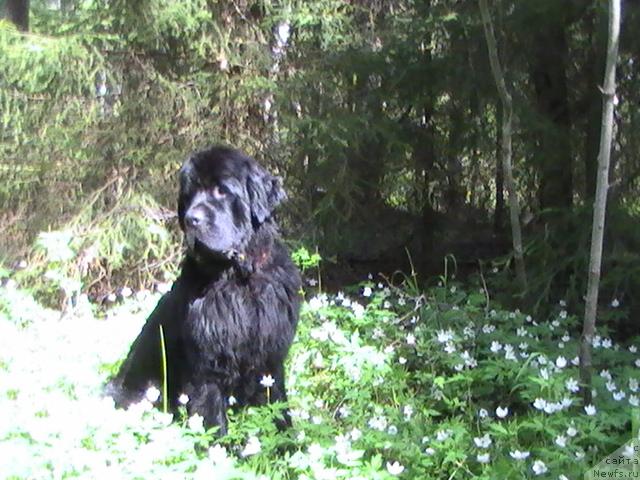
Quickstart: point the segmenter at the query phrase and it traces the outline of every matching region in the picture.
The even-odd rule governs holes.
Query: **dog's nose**
[[[205,217],[205,212],[199,208],[194,208],[196,209],[191,209],[186,213],[185,217],[185,221],[186,225],[192,227],[196,227],[200,225],[204,221]]]

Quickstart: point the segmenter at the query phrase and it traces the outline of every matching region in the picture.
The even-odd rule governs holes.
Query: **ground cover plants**
[[[10,279],[0,290],[0,477],[11,479],[43,478],[263,478],[267,479],[504,478],[580,479],[586,469],[631,438],[631,409],[639,405],[640,356],[633,341],[625,345],[613,341],[603,329],[593,342],[596,366],[593,405],[584,405],[578,394],[578,322],[560,301],[551,318],[533,318],[524,312],[506,310],[491,301],[491,292],[471,283],[464,286],[444,276],[431,289],[419,290],[412,276],[391,283],[374,276],[334,294],[321,291],[313,268],[306,268],[307,282],[300,326],[288,363],[288,385],[293,428],[279,433],[273,422],[284,406],[277,404],[230,413],[230,433],[219,441],[202,427],[202,418],[161,413],[161,390],[150,389],[146,400],[126,411],[114,409],[111,399],[100,397],[101,385],[116,367],[161,293],[120,288],[106,307],[93,305],[81,295],[74,308],[63,313],[43,308]],[[624,305],[615,298],[610,307],[616,316],[624,313]],[[261,388],[269,389],[269,378],[263,378]],[[311,255],[299,255],[299,261],[310,261]]]

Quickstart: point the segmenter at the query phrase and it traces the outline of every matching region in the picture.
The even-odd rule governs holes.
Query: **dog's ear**
[[[282,179],[270,174],[257,164],[253,163],[250,168],[247,179],[247,187],[250,203],[251,214],[253,223],[258,225],[262,223],[271,216],[275,208],[283,201],[287,198],[284,190],[282,186]]]

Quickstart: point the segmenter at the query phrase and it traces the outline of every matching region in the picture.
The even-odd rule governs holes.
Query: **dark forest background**
[[[562,300],[580,312],[586,285],[602,108],[602,86],[607,40],[607,3],[600,1],[495,1],[490,5],[502,64],[514,104],[513,162],[523,230],[529,289],[523,293],[514,283],[509,222],[500,163],[502,109],[491,71],[478,3],[470,1],[442,0],[405,1],[357,0],[243,1],[7,0],[0,2],[6,21],[0,24],[0,255],[7,271],[21,270],[24,280],[54,300],[80,289],[99,299],[120,285],[145,286],[175,269],[180,259],[180,237],[175,215],[176,171],[189,152],[213,143],[228,143],[244,150],[284,177],[290,197],[279,218],[292,245],[316,246],[324,259],[325,282],[337,286],[378,271],[388,275],[414,267],[428,283],[446,268],[460,276],[483,275],[490,270],[493,290],[506,302],[544,311]],[[640,286],[640,234],[639,221],[640,123],[640,2],[624,1],[617,81],[616,111],[601,293],[602,307],[621,301],[627,312],[610,318],[636,318],[640,304],[634,297]],[[631,321],[619,319],[619,333],[638,330]],[[54,261],[57,276],[45,277]]]

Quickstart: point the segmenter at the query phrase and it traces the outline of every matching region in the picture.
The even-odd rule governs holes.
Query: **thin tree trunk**
[[[604,18],[600,18],[599,8],[590,13],[587,22],[589,47],[587,59],[585,63],[585,74],[587,81],[587,86],[585,90],[585,99],[586,109],[584,113],[585,125],[584,160],[585,182],[585,198],[590,202],[594,201],[596,189],[599,142],[601,127],[603,102],[598,92],[600,77],[605,67],[606,55],[606,28]]]
[[[494,232],[497,236],[501,233],[504,226],[504,173],[500,161],[497,161],[495,171],[495,192],[496,198],[494,216]],[[496,119],[497,123],[496,140],[496,158],[501,159],[502,157],[502,141],[499,129],[502,124],[503,120],[502,104],[499,101],[496,105]]]
[[[587,293],[580,354],[580,371],[585,405],[591,403],[591,371],[592,367],[591,346],[595,331],[603,242],[612,138],[615,89],[615,76],[620,28],[620,0],[609,0],[609,35],[607,45],[607,51],[603,93],[603,109],[598,160],[598,171],[594,209],[588,282]]]
[[[498,56],[497,47],[490,14],[486,0],[478,0],[482,17],[492,73],[499,93],[503,108],[502,131],[502,165],[510,209],[510,218],[516,273],[517,278],[523,293],[527,290],[527,280],[524,262],[521,229],[519,217],[520,209],[516,191],[512,168],[512,124],[513,112],[511,96],[507,89]]]

